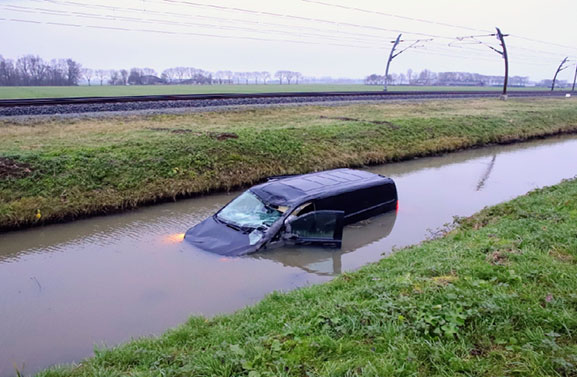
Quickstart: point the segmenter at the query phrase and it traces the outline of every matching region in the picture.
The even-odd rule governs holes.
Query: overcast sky
[[[383,74],[391,43],[399,33],[403,34],[399,50],[415,44],[393,60],[391,73],[404,73],[410,68],[417,72],[425,68],[435,71],[463,71],[503,76],[503,60],[488,45],[500,50],[500,44],[492,34],[497,26],[505,33],[510,61],[510,75],[529,76],[533,80],[551,78],[562,59],[568,55],[573,65],[558,77],[572,82],[577,58],[577,34],[572,30],[577,10],[577,0],[541,1],[527,0],[284,0],[95,0],[0,0],[0,55],[14,59],[26,54],[36,54],[46,59],[70,57],[80,62],[84,67],[108,69],[114,68],[151,67],[158,71],[175,66],[191,66],[207,70],[259,71],[294,70],[309,76],[324,76],[362,78],[372,73]]]

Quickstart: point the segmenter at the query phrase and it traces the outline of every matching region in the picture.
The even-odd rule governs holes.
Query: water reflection
[[[283,248],[259,252],[250,256],[251,258],[271,260],[282,264],[287,267],[296,267],[301,269],[308,273],[324,276],[334,276],[342,273],[342,255],[353,252],[361,247],[386,238],[393,230],[397,216],[397,211],[392,211],[345,227],[343,234],[343,243],[341,249],[334,249],[306,247]]]
[[[485,185],[485,184],[487,180],[490,176],[493,169],[494,168],[497,155],[495,154],[494,154],[491,159],[491,160],[488,164],[487,169],[484,173],[476,187],[477,191],[481,191]]]

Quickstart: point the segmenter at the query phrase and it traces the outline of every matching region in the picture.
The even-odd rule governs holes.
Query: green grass
[[[157,338],[143,338],[115,348],[96,350],[95,356],[74,367],[55,369],[40,373],[41,377],[89,376],[365,376],[576,376],[577,370],[577,181],[572,180],[485,210],[468,219],[461,219],[459,227],[444,237],[399,251],[391,256],[352,273],[345,274],[331,282],[286,293],[273,293],[258,304],[232,314],[209,319],[194,316],[181,326]]]
[[[157,95],[186,94],[231,93],[256,93],[279,92],[308,92],[331,91],[382,91],[382,86],[350,85],[316,84],[282,85],[275,84],[265,85],[254,85],[208,85],[204,86],[192,85],[127,86],[102,86],[98,85],[69,87],[0,87],[0,99],[33,98],[60,97],[95,97],[118,96]],[[500,87],[428,87],[406,86],[390,86],[389,91],[418,91],[422,90],[439,91],[447,91],[460,90],[464,91],[481,90],[490,90],[501,91]],[[546,90],[546,88],[512,88],[509,90]]]
[[[13,123],[7,118],[0,120],[0,230],[41,224],[118,211],[149,203],[218,190],[226,190],[256,182],[272,175],[300,173],[339,167],[350,167],[395,161],[495,143],[504,143],[560,133],[577,132],[577,109],[575,99],[554,99],[429,101],[421,103],[359,104],[334,107],[271,108],[181,115],[132,116],[120,118],[40,120]],[[220,133],[234,133],[238,138],[219,140]],[[2,166],[3,159],[16,167],[6,173]]]

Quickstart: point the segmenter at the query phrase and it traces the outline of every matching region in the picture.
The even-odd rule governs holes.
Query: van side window
[[[297,217],[291,224],[292,233],[301,238],[319,238],[332,240],[337,226],[337,218],[334,213],[330,213],[326,211],[319,211],[321,212],[308,213],[302,216]]]
[[[292,216],[297,216],[299,217],[306,214],[314,211],[315,210],[315,206],[313,202],[309,202],[303,204],[295,209],[291,215]]]

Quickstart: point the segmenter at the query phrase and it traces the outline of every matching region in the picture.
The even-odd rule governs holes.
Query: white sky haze
[[[306,76],[324,76],[362,78],[372,73],[383,74],[391,43],[400,32],[404,35],[400,50],[414,43],[414,47],[405,51],[392,62],[391,73],[404,73],[410,68],[417,72],[426,68],[436,72],[447,71],[475,72],[488,75],[503,75],[503,60],[487,44],[499,49],[499,42],[491,35],[497,26],[508,35],[506,39],[510,60],[510,76],[528,76],[533,80],[551,78],[562,59],[567,55],[573,65],[560,74],[559,79],[572,81],[577,59],[577,34],[571,31],[577,11],[577,1],[459,0],[399,0],[395,1],[357,0],[223,0],[217,1],[191,0],[0,0],[0,55],[14,59],[26,54],[36,54],[46,59],[71,57],[86,67],[98,69],[116,69],[136,67],[152,67],[158,71],[175,66],[191,66],[211,71],[225,70],[240,71],[274,71],[284,69],[302,72]]]

